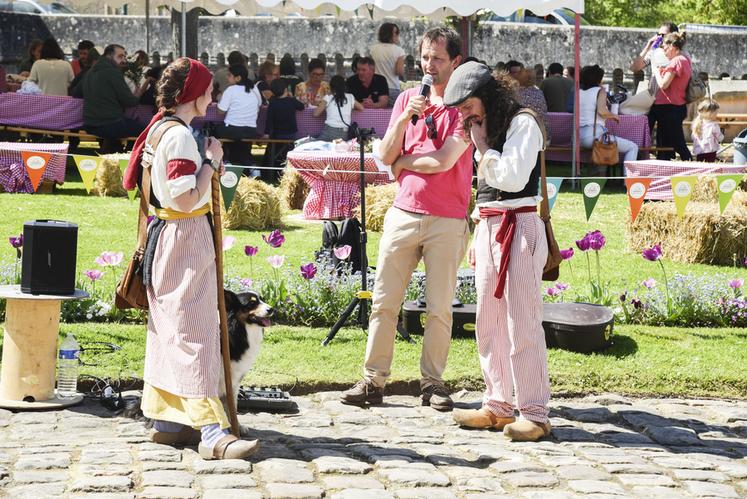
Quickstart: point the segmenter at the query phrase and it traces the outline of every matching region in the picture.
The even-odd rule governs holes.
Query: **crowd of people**
[[[260,65],[256,74],[250,67],[246,56],[238,50],[229,53],[226,65],[215,70],[211,95],[225,121],[215,129],[216,136],[233,141],[227,147],[226,156],[232,163],[253,165],[248,140],[260,138],[287,140],[294,138],[297,131],[295,112],[314,107],[314,115],[325,118],[325,127],[317,140],[346,139],[353,109],[393,108],[400,91],[405,69],[405,51],[400,45],[400,32],[397,24],[386,22],[380,26],[376,43],[369,48],[369,54],[352,60],[352,75],[345,79],[335,76],[328,78],[326,62],[315,58],[307,63],[305,79],[298,75],[294,59],[287,54],[278,63],[268,60]],[[77,56],[68,64],[56,40],[32,41],[18,72],[30,83],[24,91],[34,91],[48,95],[70,95],[84,100],[84,130],[106,139],[133,137],[143,130],[145,124],[127,117],[124,110],[137,104],[156,105],[156,84],[165,66],[151,66],[147,52],[139,50],[129,57],[124,46],[109,44],[100,54],[92,40],[82,40],[77,47]],[[644,47],[631,66],[634,72],[650,67],[651,75],[648,92],[639,92],[612,112],[608,105],[608,91],[603,84],[604,69],[596,65],[584,66],[578,73],[580,87],[579,102],[581,146],[587,148],[606,131],[605,120],[619,120],[618,114],[648,114],[650,131],[655,130],[658,159],[692,159],[682,128],[687,112],[685,96],[692,72],[691,55],[684,49],[686,38],[673,23],[664,23]],[[510,60],[494,65],[493,76],[507,74],[518,103],[537,112],[549,134],[548,112],[573,112],[575,68],[555,62],[549,64],[544,75],[518,61]],[[692,130],[695,155],[710,162],[723,137],[715,126],[702,123],[716,123],[715,109],[719,104],[709,100],[701,118],[694,120]],[[617,136],[618,151],[628,160],[638,157],[636,144]],[[272,158],[265,158],[265,164],[276,164],[284,159],[287,147],[282,145]],[[263,131],[257,128],[260,106],[268,106],[268,118]]]

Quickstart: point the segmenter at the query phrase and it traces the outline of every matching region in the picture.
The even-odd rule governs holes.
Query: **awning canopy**
[[[310,18],[328,15],[343,18],[348,18],[356,16],[376,20],[388,17],[407,19],[420,16],[426,16],[434,20],[440,20],[447,16],[469,16],[483,10],[488,10],[504,17],[521,8],[528,9],[538,15],[545,15],[557,8],[568,8],[578,13],[584,13],[584,0],[377,0],[371,1],[357,0],[191,0],[184,3],[187,9],[202,7],[212,13],[218,13],[230,9],[234,9],[244,16],[253,16],[259,14],[268,14],[279,17],[284,17],[290,14],[299,14]],[[112,7],[120,7],[127,4],[130,13],[143,13],[145,4],[145,0],[106,0],[106,4]],[[63,3],[75,7],[88,7],[101,4],[100,0],[68,0]],[[151,0],[151,7],[163,5],[171,6],[177,9],[181,8],[181,0]]]

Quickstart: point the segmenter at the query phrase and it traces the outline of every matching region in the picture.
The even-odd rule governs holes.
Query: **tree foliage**
[[[587,0],[585,4],[586,10],[584,17],[595,25],[629,27],[657,27],[660,23],[669,21],[679,24],[688,23],[738,25],[747,25],[747,0]]]

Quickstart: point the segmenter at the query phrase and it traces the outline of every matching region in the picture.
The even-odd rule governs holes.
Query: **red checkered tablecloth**
[[[360,202],[359,178],[360,158],[359,153],[305,152],[296,152],[290,151],[287,157],[288,163],[298,171],[310,187],[310,192],[304,204],[303,212],[305,219],[337,219],[350,218],[354,209]],[[370,154],[366,154],[364,171],[369,172],[365,176],[366,184],[381,184],[390,182],[387,175],[378,171],[374,159]]]
[[[605,125],[613,135],[622,137],[632,141],[640,147],[651,147],[651,138],[648,126],[648,116],[619,115],[620,120],[619,124],[612,120],[607,120]],[[573,113],[554,113],[550,112],[548,116],[551,130],[551,146],[566,147],[571,147],[573,130]],[[572,151],[564,152],[547,151],[547,160],[564,161],[571,161],[573,156]],[[590,156],[590,151],[581,151],[582,161],[587,161]]]
[[[53,152],[41,180],[49,180],[63,185],[65,178],[66,155],[68,150],[68,144],[15,143],[0,142],[0,184],[6,192],[15,192],[30,193],[34,191],[22,159],[21,151]]]
[[[747,173],[747,165],[737,165],[726,163],[715,163],[651,160],[625,162],[626,176],[631,177],[667,177],[665,178],[656,178],[652,180],[645,199],[652,200],[673,200],[670,177],[685,175]]]

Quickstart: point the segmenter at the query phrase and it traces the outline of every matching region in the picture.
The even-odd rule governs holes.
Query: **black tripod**
[[[327,346],[336,335],[339,330],[349,319],[354,310],[358,307],[358,320],[362,329],[367,332],[369,324],[368,319],[368,300],[372,300],[372,292],[368,290],[367,234],[366,229],[365,177],[364,170],[365,166],[364,147],[367,140],[376,132],[372,129],[356,128],[355,132],[360,151],[359,177],[361,216],[360,251],[361,271],[361,288],[356,294],[322,342],[322,346]],[[409,342],[410,339],[406,332],[399,331]]]

